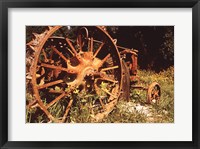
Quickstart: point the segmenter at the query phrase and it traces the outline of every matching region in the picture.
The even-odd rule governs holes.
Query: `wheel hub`
[[[77,75],[75,80],[69,83],[67,83],[68,86],[76,88],[77,87],[78,87],[86,81],[87,83],[88,79],[86,79],[86,76],[91,76],[94,80],[94,76],[98,76],[98,74],[101,74],[97,72],[98,68],[97,62],[101,60],[96,59],[98,58],[93,58],[93,56],[92,52],[84,52],[80,54],[79,54],[76,56],[79,62],[79,63],[77,66],[73,66],[73,63],[69,64],[69,63],[67,64],[69,68],[73,67],[73,68],[76,72]]]

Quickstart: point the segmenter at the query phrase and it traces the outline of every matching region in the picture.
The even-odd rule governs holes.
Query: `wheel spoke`
[[[71,49],[76,56],[77,54],[77,52],[72,44],[68,38],[66,38],[66,40]]]
[[[30,108],[37,103],[37,100],[36,99],[34,100],[27,105],[26,107],[29,109]]]
[[[97,80],[98,80],[100,79],[96,79],[94,83],[94,87],[96,91],[97,94],[99,94],[99,90],[102,89],[96,85]],[[106,110],[105,105],[102,100],[100,96],[99,98],[98,98],[103,109]]]
[[[101,71],[105,71],[115,69],[119,68],[119,66],[114,66],[110,67],[101,69]]]
[[[70,100],[67,107],[66,108],[65,114],[64,115],[62,119],[63,124],[64,123],[66,119],[70,109],[73,102],[73,99],[70,99]]]
[[[73,69],[73,67],[67,68],[62,67],[53,65],[49,65],[49,64],[42,63],[41,66],[48,68],[59,70],[68,72],[69,73],[73,73],[71,74],[76,73],[76,69]]]
[[[106,89],[100,88],[102,90],[111,96],[115,98],[117,98],[117,96],[116,96],[111,93]]]
[[[41,72],[40,76],[41,74],[41,76],[45,74],[45,70],[42,66],[41,70],[42,68]]]
[[[99,94],[100,89],[97,85],[97,81],[100,79],[95,79],[94,83],[94,87],[97,94],[99,95],[100,93]]]
[[[81,53],[82,51],[82,41],[81,37],[82,39],[81,34],[78,35],[78,40],[80,51]]]
[[[101,78],[99,78],[99,79],[112,82],[114,83],[118,83],[118,81],[112,79],[105,76]]]
[[[73,57],[74,55],[74,54],[71,50],[71,49],[67,47],[66,49],[70,52]]]
[[[159,90],[156,90],[154,93],[154,98],[159,97]]]
[[[60,70],[68,72],[69,70],[66,68],[64,68],[59,66],[51,65],[43,63],[41,63],[41,66],[48,68]]]
[[[89,52],[92,52],[93,50],[93,37],[91,37],[90,41],[90,45]]]
[[[104,110],[106,110],[105,105],[102,100],[100,96],[99,99],[101,105]]]
[[[48,59],[45,51],[44,50],[43,48],[42,51],[42,52],[44,56],[45,62],[48,62]]]
[[[110,52],[106,57],[99,62],[99,64],[97,64],[97,66],[98,68],[102,66],[107,60],[110,56]]]
[[[53,105],[55,103],[61,99],[65,96],[66,96],[65,92],[62,93],[62,94],[57,97],[46,106],[47,108],[47,109]]]
[[[68,65],[69,60],[60,52],[57,50],[58,49],[52,46],[50,47],[64,60]]]
[[[101,44],[95,53],[93,57],[95,58],[96,56],[102,48],[103,47],[105,43],[101,43]]]
[[[47,88],[47,87],[55,85],[63,82],[63,80],[58,80],[56,81],[55,81],[41,85],[40,85],[36,88],[40,89]]]
[[[103,80],[100,78],[96,79],[94,82],[94,86],[97,93],[98,95],[99,93],[99,89],[102,90],[111,96],[115,98],[117,98],[117,96],[116,96],[111,93],[106,89],[101,88],[96,85],[98,84],[96,84],[98,80]]]

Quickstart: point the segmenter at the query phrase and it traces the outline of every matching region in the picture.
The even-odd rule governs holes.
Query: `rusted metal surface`
[[[126,57],[126,55],[130,54],[131,60],[127,61],[126,62],[127,66],[128,66],[130,71],[130,75],[131,81],[134,81],[135,79],[136,74],[137,76],[137,54],[138,50],[132,49],[127,49],[123,47],[117,46],[121,49],[124,49],[119,53],[122,55],[125,57]]]
[[[34,62],[31,68],[31,75],[34,94],[36,100],[33,104],[37,103],[40,108],[48,117],[50,122],[65,122],[73,102],[75,102],[73,98],[74,91],[83,92],[89,92],[97,96],[101,96],[99,92],[104,92],[105,96],[104,98],[99,98],[99,102],[95,103],[100,105],[101,110],[93,116],[93,121],[97,121],[103,118],[113,109],[118,100],[121,87],[121,62],[120,55],[115,44],[109,34],[99,27],[82,27],[79,31],[76,39],[71,39],[67,37],[53,37],[53,34],[58,32],[63,28],[59,25],[54,27],[49,27],[42,35],[34,35],[37,37],[27,44],[27,45],[35,51]],[[49,110],[50,108],[60,100],[66,100],[65,111],[61,118],[57,119],[55,117]],[[43,95],[57,96],[45,102]],[[104,88],[100,87],[102,83],[106,83],[108,87]]]
[[[34,34],[35,38],[26,45],[34,51],[34,59],[30,69],[30,73],[26,78],[31,79],[35,100],[33,103],[29,103],[27,107],[30,108],[36,104],[47,116],[50,122],[65,122],[69,114],[71,108],[76,100],[74,97],[74,91],[79,93],[84,92],[89,93],[99,97],[97,102],[95,101],[93,107],[98,106],[100,110],[93,112],[93,122],[97,122],[109,114],[117,103],[119,98],[123,98],[129,101],[130,87],[130,82],[134,82],[138,80],[137,71],[137,55],[138,51],[134,49],[129,49],[116,45],[117,40],[112,39],[104,26],[100,27],[99,26],[93,27],[79,27],[76,37],[70,38],[64,32],[61,26],[49,27],[43,34]],[[144,87],[136,86],[132,86],[138,89],[143,89],[147,90],[147,99],[148,103],[155,99],[158,100],[160,96],[160,86],[154,82],[148,89]],[[64,101],[64,113],[58,120],[49,109],[59,101]],[[130,55],[131,59],[125,60],[126,55]],[[102,87],[102,84],[106,84],[106,86]],[[55,34],[59,34],[59,36],[55,36]],[[157,91],[154,90],[156,86]],[[104,96],[101,95],[103,91]]]
[[[149,104],[153,102],[154,102],[154,103],[159,101],[161,94],[161,90],[160,86],[157,82],[153,82],[152,85],[151,83],[147,90],[147,103],[149,103]]]

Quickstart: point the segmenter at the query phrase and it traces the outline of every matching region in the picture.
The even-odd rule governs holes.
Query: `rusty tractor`
[[[130,88],[146,90],[147,94],[147,103],[152,103],[152,101],[158,101],[161,95],[160,85],[154,81],[149,87],[145,87],[137,85],[139,78],[137,75],[137,66],[138,50],[125,48],[117,45],[116,40],[111,37],[106,30],[106,27],[102,26],[78,26],[75,35],[66,34],[66,27],[62,26],[49,26],[47,30],[41,34],[34,34],[34,38],[26,46],[33,51],[34,55],[30,68],[27,74],[27,79],[29,79],[32,85],[32,88],[35,99],[33,102],[27,104],[27,108],[38,107],[45,113],[49,120],[49,122],[65,122],[68,115],[73,104],[77,99],[73,96],[82,93],[90,94],[98,97],[91,106],[94,122],[98,122],[109,114],[113,109],[119,100],[123,99],[128,101],[130,94]],[[58,118],[50,112],[49,108],[61,100],[64,105],[62,109],[64,114]]]

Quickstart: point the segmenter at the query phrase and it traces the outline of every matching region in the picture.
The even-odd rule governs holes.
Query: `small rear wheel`
[[[161,93],[160,85],[156,82],[153,82],[148,88],[147,93],[147,103],[150,103],[148,104],[153,103],[159,102],[157,101],[160,99]]]

